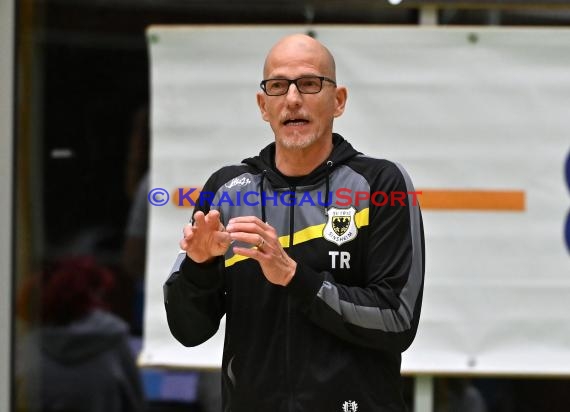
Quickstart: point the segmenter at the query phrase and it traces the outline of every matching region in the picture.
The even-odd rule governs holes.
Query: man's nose
[[[298,89],[296,84],[295,83],[291,83],[287,92],[286,97],[288,103],[291,104],[298,104],[300,103],[302,99],[301,94]]]

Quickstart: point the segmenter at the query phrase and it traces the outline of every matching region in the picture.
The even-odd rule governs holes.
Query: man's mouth
[[[287,126],[300,126],[304,125],[308,123],[308,120],[299,118],[300,119],[295,118],[293,119],[287,119],[283,124]]]

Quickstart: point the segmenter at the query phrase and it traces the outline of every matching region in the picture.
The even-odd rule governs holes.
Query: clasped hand
[[[230,219],[225,229],[220,220],[220,213],[216,210],[212,210],[206,215],[200,211],[196,212],[194,216],[194,225],[187,225],[184,229],[184,237],[180,242],[181,249],[185,250],[189,258],[198,263],[204,263],[210,261],[216,257],[224,254],[235,240],[252,246],[251,248],[232,245],[234,254],[242,255],[255,260],[260,264],[263,273],[269,282],[279,285],[286,286],[294,276],[296,268],[296,262],[288,256],[279,241],[275,228],[253,216],[243,216]]]

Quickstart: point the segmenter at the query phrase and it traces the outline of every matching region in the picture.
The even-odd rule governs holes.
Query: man
[[[204,187],[193,215],[193,224],[184,228],[184,237],[180,244],[182,251],[165,286],[165,303],[170,330],[184,346],[201,345],[218,330],[220,318],[226,313],[226,329],[222,370],[224,411],[312,411],[405,411],[401,394],[400,355],[411,343],[417,330],[423,289],[424,245],[422,222],[411,181],[403,169],[392,162],[364,157],[339,135],[333,133],[333,119],[343,114],[348,90],[336,84],[335,63],[331,53],[315,39],[304,35],[292,35],[280,40],[270,51],[264,64],[264,79],[257,100],[263,119],[270,124],[276,139],[256,157],[245,159],[241,165],[225,167],[213,174]]]

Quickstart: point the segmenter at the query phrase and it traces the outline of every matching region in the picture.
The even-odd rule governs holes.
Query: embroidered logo
[[[342,408],[343,412],[357,412],[358,406],[357,402],[352,400],[350,400],[344,402]]]
[[[332,207],[327,210],[328,219],[323,231],[323,236],[325,239],[338,245],[345,243],[353,239],[357,236],[358,230],[355,223],[355,217],[356,209],[351,206],[350,208],[344,209]]]
[[[235,186],[243,186],[248,184],[252,182],[251,181],[249,178],[245,177],[237,178],[233,178],[230,182],[225,184],[225,187],[229,189]]]

